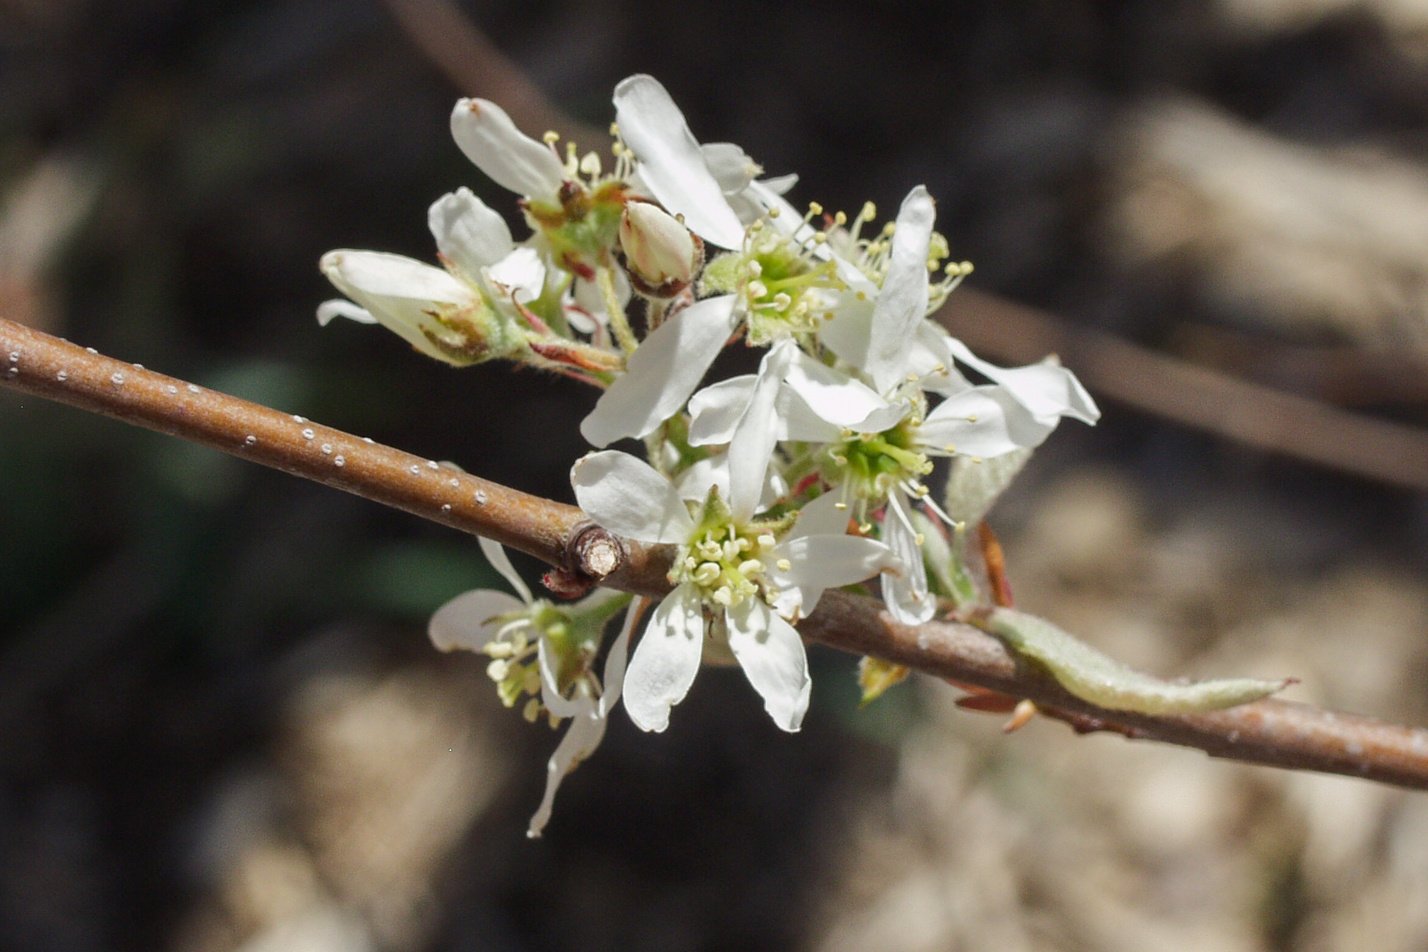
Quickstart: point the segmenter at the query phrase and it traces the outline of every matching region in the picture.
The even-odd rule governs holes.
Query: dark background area
[[[815,702],[800,736],[779,734],[737,672],[705,671],[666,735],[640,735],[618,711],[602,750],[566,782],[545,839],[523,839],[555,736],[500,708],[478,658],[437,655],[424,636],[425,617],[452,594],[496,583],[470,540],[368,503],[126,426],[0,392],[0,948],[21,950],[892,949],[1421,949],[1428,945],[1428,807],[1423,798],[1344,779],[1290,776],[1037,723],[1006,739],[995,720],[957,710],[947,684],[914,681],[859,711],[852,660],[815,649]],[[976,262],[971,286],[1047,309],[1080,331],[1108,331],[1147,348],[1420,431],[1428,412],[1428,9],[1394,0],[1257,0],[867,5],[466,2],[460,10],[562,111],[599,129],[610,120],[609,92],[623,75],[650,71],[668,86],[702,141],[737,141],[772,174],[800,173],[794,200],[854,211],[869,198],[888,216],[913,184],[930,187],[955,256]],[[380,3],[9,0],[0,4],[0,313],[109,353],[563,500],[590,394],[571,383],[492,366],[459,371],[423,359],[380,329],[315,323],[315,305],[334,294],[315,266],[329,248],[373,248],[433,259],[425,207],[461,184],[511,207],[450,142],[446,118],[458,95],[486,95],[491,57],[466,52],[473,81],[457,84]],[[1292,697],[1422,724],[1428,711],[1428,513],[1422,494],[1253,450],[1115,401],[1103,401],[1103,424],[1058,431],[996,514],[1019,600],[1130,662],[1165,675],[1296,675]],[[952,328],[980,317],[952,298]]]

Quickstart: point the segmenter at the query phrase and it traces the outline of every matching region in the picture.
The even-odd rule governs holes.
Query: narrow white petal
[[[676,486],[681,498],[702,505],[708,496],[709,490],[716,486],[722,499],[728,500],[730,493],[730,476],[727,454],[721,453],[697,461],[679,475]]]
[[[595,751],[603,738],[607,722],[604,716],[588,709],[587,701],[587,709],[572,716],[569,726],[547,765],[547,780],[542,802],[530,821],[527,834],[530,838],[538,838],[551,817],[555,797],[562,780]]]
[[[765,478],[777,440],[778,418],[774,411],[775,400],[783,384],[783,378],[796,345],[791,339],[785,338],[774,345],[761,361],[756,383],[748,405],[731,438],[728,452],[730,471],[730,510],[736,521],[743,522],[752,518],[763,493]]]
[[[928,302],[929,278],[927,266],[930,240],[935,213],[934,202],[924,186],[916,186],[904,200],[897,216],[888,270],[874,306],[868,361],[864,366],[873,378],[877,389],[884,394],[906,374],[907,345],[917,325],[925,316]]]
[[[627,667],[629,644],[634,629],[640,619],[647,610],[652,600],[645,598],[636,598],[627,609],[619,634],[609,649],[603,673],[603,691],[599,704],[599,716],[608,716],[622,694]]]
[[[787,377],[787,385],[800,396],[818,417],[838,427],[855,427],[878,411],[886,409],[889,404],[877,392],[842,372],[828,367],[801,352],[792,361]]]
[[[451,115],[451,128],[454,139],[465,155],[491,179],[511,192],[547,201],[555,199],[564,178],[563,165],[551,148],[519,131],[508,115],[493,103],[480,99],[460,99]]]
[[[925,566],[914,533],[903,522],[896,510],[901,510],[901,515],[906,516],[905,503],[899,490],[890,495],[883,525],[883,539],[902,564],[900,574],[887,573],[882,576],[882,595],[891,615],[900,623],[912,625],[921,624],[931,619],[937,609],[928,589]]]
[[[602,395],[592,412],[581,422],[581,434],[594,446],[602,447],[623,437],[644,437],[673,415],[690,396],[736,327],[733,315],[734,295],[725,295],[700,301],[665,321],[643,341],[629,360],[625,373]]]
[[[458,309],[481,307],[474,289],[445,271],[399,255],[366,251],[339,250],[325,254],[321,261],[321,269],[335,287],[358,304],[382,325],[397,334],[419,351],[434,358],[450,362],[450,358],[437,348],[428,337],[426,331],[439,334],[443,330],[432,315],[432,311],[448,308]],[[341,310],[343,316],[355,316],[353,312]]]
[[[984,385],[959,392],[941,403],[923,422],[918,431],[918,438],[924,449],[937,455],[954,453],[969,456],[993,458],[1020,448],[1033,448],[1039,445],[1055,427],[1056,418],[1052,417],[1049,423],[1040,421],[1016,401],[999,385]]]
[[[765,708],[779,728],[790,732],[798,731],[809,703],[811,684],[804,645],[797,631],[787,622],[778,616],[761,600],[754,598],[726,611],[729,645],[750,683],[764,700]]]
[[[744,228],[723,194],[723,189],[708,168],[698,143],[688,128],[685,118],[662,85],[648,75],[636,75],[623,80],[615,89],[616,120],[622,138],[639,160],[641,178],[662,205],[673,214],[682,215],[687,226],[707,241],[724,248],[739,248],[743,241]]]
[[[320,326],[325,326],[333,320],[339,317],[366,324],[375,324],[379,322],[367,310],[343,299],[332,299],[324,302],[319,305],[316,316]]]
[[[705,626],[701,601],[692,583],[686,583],[673,590],[657,607],[631,659],[624,681],[625,707],[633,722],[643,730],[661,732],[667,728],[671,708],[685,698],[698,670],[703,648]]]
[[[683,501],[669,480],[638,458],[619,451],[602,451],[589,454],[577,461],[572,470],[571,478],[578,504],[597,523],[612,532],[642,541],[660,543],[685,542],[695,526]]]
[[[496,616],[522,610],[526,607],[524,603],[507,593],[485,589],[466,592],[445,603],[433,614],[428,626],[428,633],[435,646],[441,651],[463,650],[480,651],[488,644],[501,625],[492,621]]]
[[[819,340],[845,362],[855,367],[867,369],[871,342],[873,307],[872,296],[861,298],[847,294],[833,312],[833,317],[822,325],[819,331]]]
[[[1050,358],[1039,363],[1015,368],[1002,368],[979,358],[963,342],[949,337],[949,346],[956,358],[1001,385],[1039,420],[1052,423],[1060,417],[1068,416],[1093,425],[1101,415],[1095,403],[1074,374]]]
[[[555,659],[551,658],[551,651],[547,638],[541,636],[538,642],[538,669],[541,676],[541,690],[542,702],[553,716],[561,719],[570,718],[583,711],[592,709],[592,702],[577,690],[568,699],[560,693]]]
[[[886,568],[897,567],[898,561],[885,543],[873,539],[849,535],[813,535],[788,539],[773,550],[771,557],[788,559],[792,568],[781,575],[790,583],[803,588],[820,590],[854,583],[871,577]],[[805,610],[812,611],[809,604]]]
[[[530,604],[533,599],[530,589],[516,572],[503,546],[485,537],[478,537],[478,544],[483,554],[491,565],[512,587],[526,604]]]
[[[742,191],[762,172],[762,168],[747,155],[742,148],[732,143],[706,143],[699,147],[706,166],[715,179],[726,196],[734,195]]]
[[[484,270],[483,277],[489,283],[498,298],[512,297],[523,304],[538,297],[543,290],[546,272],[544,264],[535,249],[528,247],[517,247],[499,261]]]
[[[839,494],[835,491],[825,493],[806,504],[799,511],[796,523],[790,533],[790,538],[813,535],[841,535],[846,534],[849,521],[849,513],[846,507],[840,508]]]
[[[321,260],[320,268],[332,283],[347,295],[364,304],[366,299],[405,300],[444,303],[465,303],[473,297],[471,289],[444,270],[407,257],[390,253],[344,249],[326,253]]]
[[[750,374],[731,378],[701,389],[690,398],[688,407],[691,415],[689,442],[693,445],[725,444],[729,442],[752,397],[757,379],[755,375]]]
[[[504,219],[465,187],[445,195],[430,206],[428,214],[429,228],[442,255],[470,280],[476,280],[482,268],[492,265],[510,253],[513,247],[511,233]]]

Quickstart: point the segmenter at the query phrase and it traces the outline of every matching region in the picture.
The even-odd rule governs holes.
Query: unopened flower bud
[[[619,229],[619,238],[626,269],[634,286],[642,293],[652,297],[669,298],[686,289],[703,262],[702,242],[682,223],[657,206],[647,202],[631,201],[625,205]]]
[[[527,349],[526,339],[510,321],[493,310],[475,288],[445,271],[401,256],[377,252],[341,250],[324,255],[319,266],[328,279],[357,306],[344,302],[330,302],[319,309],[318,320],[324,324],[336,315],[384,325],[427,356],[461,367],[495,358],[513,358]]]

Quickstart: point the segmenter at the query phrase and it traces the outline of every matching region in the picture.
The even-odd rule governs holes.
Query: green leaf
[[[1292,680],[1226,679],[1186,683],[1168,682],[1135,670],[1107,656],[1044,619],[1010,609],[995,608],[978,618],[982,627],[1001,638],[1015,652],[1043,664],[1069,693],[1104,708],[1155,715],[1198,713],[1231,707],[1261,699],[1286,687]]]

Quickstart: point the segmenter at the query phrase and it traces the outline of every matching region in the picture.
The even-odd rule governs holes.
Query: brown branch
[[[24,326],[0,319],[0,384],[170,434],[368,498],[460,530],[485,536],[531,554],[575,577],[656,596],[667,590],[668,547],[648,547],[617,538],[591,525],[575,508],[531,496],[312,422],[108,358]],[[1150,716],[1100,709],[1065,692],[1052,678],[1015,656],[995,637],[962,623],[936,622],[915,629],[894,623],[877,600],[830,591],[800,629],[806,637],[845,651],[872,655],[945,678],[1034,701],[1043,712],[1063,719],[1079,731],[1104,730],[1200,749],[1216,757],[1289,768],[1344,774],[1428,790],[1428,731],[1276,700],[1263,701],[1215,713],[1184,716]]]
[[[986,293],[963,288],[936,317],[975,351],[1006,362],[1030,363],[1057,352],[1097,396],[1113,398],[1141,410],[1267,451],[1286,455],[1415,491],[1428,491],[1428,431],[1357,414],[1156,353],[1106,333],[1086,328],[1073,328],[1052,315]]]

